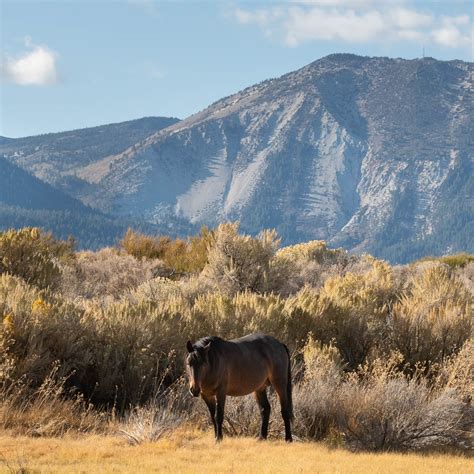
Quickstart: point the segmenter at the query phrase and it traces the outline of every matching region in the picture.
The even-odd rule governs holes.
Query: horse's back
[[[255,333],[231,340],[230,343],[234,344],[238,347],[243,348],[252,353],[254,357],[258,355],[262,356],[267,359],[272,359],[281,355],[286,360],[287,357],[286,346],[282,343],[272,336],[260,333]]]
[[[270,383],[270,381],[280,374],[284,377],[287,372],[288,356],[284,345],[274,338],[263,334],[253,334],[236,339],[226,341],[224,355],[226,360],[228,384],[228,395],[243,395],[263,388]]]

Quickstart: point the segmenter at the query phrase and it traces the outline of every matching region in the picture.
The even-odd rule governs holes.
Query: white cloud
[[[252,12],[237,8],[234,13],[236,18],[238,22],[245,25],[248,24],[256,24],[260,26],[266,26],[271,20],[274,15],[273,10],[265,10],[261,9]]]
[[[446,25],[438,29],[432,30],[432,37],[435,43],[443,46],[452,47],[458,47],[470,40],[468,37],[464,37],[456,26],[452,25]]]
[[[298,8],[292,8],[289,12],[289,17],[284,25],[286,32],[285,39],[285,43],[290,46],[296,46],[301,43],[310,40],[336,40],[338,39],[348,41],[363,42],[371,40],[384,30],[384,23],[382,15],[377,11],[368,11],[359,14],[352,10],[341,12],[337,10],[329,10],[318,8],[312,8],[310,11]]]
[[[404,29],[412,29],[429,25],[432,23],[433,19],[432,15],[418,12],[417,11],[405,8],[398,8],[391,10],[390,15],[395,26]]]
[[[46,46],[41,46],[32,44],[31,40],[28,36],[25,40],[25,45],[30,51],[26,52],[20,56],[16,57],[12,57],[6,56],[4,64],[2,66],[2,76],[8,81],[20,85],[50,85],[58,82],[58,77],[56,65],[57,54]]]
[[[239,8],[234,10],[233,16],[242,25],[257,25],[267,36],[279,37],[283,43],[292,48],[308,41],[341,41],[348,42],[395,41],[400,40],[421,43],[435,43],[449,47],[458,47],[470,44],[470,15],[448,16],[437,16],[428,11],[421,11],[411,8],[408,2],[401,0],[385,0],[383,9],[381,3],[369,0],[294,0],[291,5],[276,7],[261,7],[255,10]]]
[[[467,25],[470,23],[470,19],[469,15],[461,15],[457,16],[442,16],[441,18],[443,23],[448,24],[463,25]]]
[[[406,29],[408,30],[401,30],[397,32],[397,34],[399,38],[404,40],[421,42],[425,39],[425,35],[421,32],[416,30],[410,30]]]
[[[442,46],[449,47],[458,47],[471,44],[472,39],[470,37],[469,32],[464,32],[465,27],[469,25],[470,19],[468,15],[462,15],[458,16],[442,16],[442,26],[433,30],[431,34],[434,42]]]

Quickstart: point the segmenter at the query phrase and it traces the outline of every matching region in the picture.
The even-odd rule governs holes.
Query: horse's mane
[[[210,343],[212,343],[207,355],[208,360],[211,367],[213,369],[216,365],[219,357],[221,344],[224,340],[217,336],[208,336],[200,339],[193,344],[195,350],[199,351],[199,349],[202,349]]]
[[[201,349],[208,345],[208,344],[212,342],[211,348],[217,344],[214,343],[219,342],[223,340],[219,337],[217,336],[207,336],[200,339],[193,344],[193,346],[197,349]]]

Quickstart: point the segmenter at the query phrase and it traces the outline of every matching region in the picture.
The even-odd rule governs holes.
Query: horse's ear
[[[188,340],[186,344],[186,347],[189,353],[195,352],[194,351],[193,345],[190,340]]]

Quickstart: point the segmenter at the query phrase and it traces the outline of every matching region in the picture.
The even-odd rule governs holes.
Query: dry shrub
[[[336,347],[332,345],[324,345],[316,341],[310,336],[302,352],[304,359],[304,377],[294,388],[293,396],[295,411],[294,431],[300,438],[318,440],[325,438],[337,429],[338,403],[338,395],[343,379],[344,364]]]
[[[295,311],[292,304],[278,295],[271,294],[261,295],[248,291],[237,293],[233,298],[221,293],[205,293],[196,298],[191,310],[191,314],[187,327],[193,339],[212,334],[219,334],[226,338],[239,337],[243,334],[262,332],[273,335],[283,341],[292,349],[301,345],[307,337],[309,331],[314,329],[313,320],[308,314]]]
[[[176,281],[161,277],[151,279],[147,280],[139,286],[132,290],[128,296],[129,299],[134,302],[152,301],[163,301],[169,298],[175,298],[181,296],[181,286]]]
[[[259,433],[261,422],[261,418],[258,405],[253,395],[249,395],[241,397],[228,397],[226,401],[225,416],[223,426],[226,434],[230,436],[242,436],[257,437]],[[269,400],[272,408],[271,413],[269,427],[269,436],[275,435],[275,419],[279,414],[279,410],[275,410],[275,397],[270,396]],[[212,427],[208,413],[206,415],[207,423]]]
[[[425,382],[414,380],[409,381],[400,377],[393,379],[383,378],[372,383],[346,383],[340,393],[341,407],[339,418],[339,426],[345,438],[347,445],[355,449],[368,450],[412,450],[452,446],[469,449],[469,429],[466,425],[466,406],[448,390],[438,394],[431,393]]]
[[[272,263],[276,270],[275,273],[280,277],[275,286],[275,290],[285,296],[289,295],[297,291],[305,285],[316,287],[321,287],[328,278],[337,274],[341,274],[347,266],[354,258],[349,257],[347,251],[340,249],[329,249],[324,241],[310,241],[308,242],[285,247],[278,250]]]
[[[212,239],[208,252],[208,263],[202,272],[210,283],[226,294],[233,295],[240,291],[250,290],[259,293],[265,292],[268,288],[271,279],[270,270],[270,262],[279,247],[280,241],[277,237],[276,232],[267,230],[261,232],[257,238],[238,234],[238,223],[220,224],[213,232]]]
[[[185,347],[187,336],[185,315],[190,311],[181,299],[171,299],[163,302],[141,302],[134,304],[127,301],[119,302],[102,307],[91,305],[84,314],[84,324],[91,328],[91,332],[88,336],[86,351],[90,358],[90,363],[81,373],[82,379],[77,373],[78,385],[97,403],[114,404],[121,413],[129,406],[138,404],[150,398],[164,374],[168,372],[168,380],[172,382],[182,369],[181,358],[176,358],[176,352]]]
[[[167,236],[149,236],[136,232],[129,228],[124,237],[119,244],[122,249],[128,254],[138,259],[148,258],[149,259],[162,259],[166,245],[171,241],[171,238]]]
[[[199,235],[193,236],[184,241],[178,239],[172,242],[167,246],[163,258],[165,263],[179,273],[190,274],[197,274],[201,272],[208,262],[208,247],[212,244],[213,236],[213,231],[209,230],[207,227],[203,226]]]
[[[452,268],[462,268],[469,264],[474,263],[474,255],[470,254],[463,252],[465,253],[460,253],[451,255],[447,255],[439,257],[435,257],[427,256],[417,261],[419,262],[439,262],[447,265]]]
[[[470,262],[466,266],[462,268],[457,270],[457,274],[463,283],[466,288],[471,294],[474,298],[474,262]]]
[[[373,260],[370,271],[361,276],[350,272],[345,275],[328,279],[320,291],[309,287],[305,287],[287,301],[293,312],[299,315],[299,321],[308,321],[305,325],[307,330],[311,330],[316,338],[327,345],[333,340],[351,369],[355,368],[362,362],[373,347],[384,344],[388,333],[387,321],[392,303],[396,297],[397,291],[393,281],[389,265],[381,261]]]
[[[136,406],[128,412],[118,426],[118,432],[123,437],[132,445],[136,445],[146,442],[153,442],[163,437],[168,435],[184,424],[189,419],[195,404],[195,399],[190,400],[190,396],[187,392],[187,388],[183,380],[181,378],[170,386],[158,393],[146,404],[142,406]]]
[[[340,249],[329,249],[325,241],[317,241],[315,240],[281,248],[277,253],[277,257],[280,258],[287,259],[295,261],[300,260],[307,261],[313,261],[322,264],[333,264],[337,262],[346,261],[348,258],[347,251]]]
[[[58,371],[56,366],[38,388],[32,391],[20,379],[10,385],[4,383],[0,387],[0,428],[10,431],[16,435],[39,436],[49,437],[54,436],[62,436],[69,432],[90,433],[103,432],[107,430],[107,416],[98,412],[89,405],[79,396],[68,396],[65,387],[66,379],[58,377]]]
[[[170,299],[160,303],[144,301],[133,304],[127,300],[103,305],[100,301],[89,301],[79,306],[46,294],[40,294],[20,280],[3,274],[0,278],[0,309],[6,312],[0,334],[3,364],[13,365],[12,378],[17,379],[24,378],[26,383],[34,387],[41,385],[54,365],[59,362],[59,374],[68,377],[67,385],[75,387],[96,403],[115,404],[121,411],[130,403],[136,403],[149,397],[163,373],[171,365],[175,365],[173,351],[184,346],[186,335],[185,327],[189,308],[182,299]]]
[[[127,415],[126,420],[121,425],[119,433],[122,437],[126,439],[129,444],[136,445],[146,442],[153,442],[171,433],[180,426],[183,422],[181,415],[171,410],[165,406],[160,407],[150,404],[146,406],[138,406]]]
[[[473,418],[471,404],[473,372],[472,319],[472,296],[466,288],[472,263],[452,270],[444,263],[428,262],[396,268],[367,256],[355,259],[338,250],[329,250],[323,242],[311,242],[278,251],[279,242],[274,231],[266,231],[256,238],[239,235],[237,224],[226,224],[188,240],[142,241],[139,234],[129,234],[128,241],[138,258],[113,249],[78,253],[65,261],[57,256],[52,259],[62,270],[59,291],[43,290],[12,275],[0,274],[0,386],[3,391],[2,415],[11,429],[29,433],[61,433],[93,424],[96,415],[76,394],[99,406],[113,406],[119,417],[134,406],[120,426],[132,444],[161,437],[187,418],[210,424],[205,404],[191,402],[183,390],[174,397],[161,395],[182,375],[185,340],[211,335],[232,338],[259,331],[273,335],[296,351],[294,370],[295,436],[304,439],[343,439],[357,449],[418,449],[443,445],[469,446],[468,431]],[[257,435],[261,418],[253,396],[228,400],[226,428],[228,433]],[[270,434],[279,436],[283,426],[277,397],[269,390],[273,410]],[[68,413],[85,414],[84,424],[74,425],[66,418]],[[53,368],[62,388],[55,392],[49,378]],[[22,386],[13,396],[7,389]],[[47,404],[43,393],[48,393],[51,404]],[[154,259],[158,250],[163,261]],[[174,279],[163,278],[163,270]]]
[[[88,299],[107,296],[116,299],[122,298],[127,292],[152,279],[157,276],[169,273],[161,260],[139,260],[130,255],[121,255],[111,248],[105,248],[95,252],[90,251],[77,253],[75,261],[71,264],[63,267],[61,283],[59,289],[62,294],[70,299],[74,299],[79,297]]]
[[[3,274],[0,278],[0,311],[7,313],[4,317],[3,330],[0,334],[5,357],[13,361],[14,369],[12,376],[16,379],[24,378],[33,386],[39,386],[46,378],[57,361],[61,362],[61,375],[68,375],[75,370],[79,370],[88,363],[89,355],[87,348],[88,327],[81,322],[82,313],[80,309],[69,303],[62,301],[49,293],[41,292],[25,284],[22,280]]]
[[[474,393],[474,339],[471,338],[465,342],[460,351],[456,354],[446,359],[440,368],[434,385],[442,389],[447,388],[454,389],[460,398],[466,403],[471,404]]]
[[[403,355],[406,361],[412,366],[418,363],[424,364],[428,367],[434,363],[443,361],[445,357],[460,349],[463,343],[470,337],[472,329],[472,296],[468,293],[460,280],[447,269],[441,266],[435,266],[426,269],[421,276],[414,278],[411,283],[411,289],[404,294],[393,308],[391,321],[393,344]]]
[[[73,248],[74,242],[71,240],[67,242],[55,240],[50,233],[46,233],[37,228],[25,228],[20,230],[10,230],[0,233],[0,274],[5,273],[21,277],[27,282],[40,288],[54,287],[58,283],[60,275],[60,262],[73,259]]]
[[[199,235],[190,237],[186,240],[180,239],[172,239],[168,236],[148,236],[129,229],[120,243],[120,247],[128,254],[140,259],[161,259],[171,270],[170,274],[176,276],[180,276],[181,274],[198,273],[204,268],[208,261],[207,256],[208,248],[213,238],[213,231],[210,231],[207,227],[203,226]]]
[[[190,305],[193,305],[197,298],[202,295],[212,292],[212,287],[208,281],[204,278],[200,276],[191,276],[180,280],[180,290],[183,297]]]

